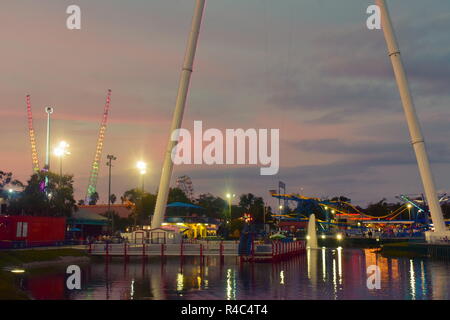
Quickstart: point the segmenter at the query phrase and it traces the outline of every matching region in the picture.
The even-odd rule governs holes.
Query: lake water
[[[21,275],[20,286],[36,299],[223,299],[252,299],[256,300],[269,299],[414,299],[450,299],[450,283],[449,262],[424,259],[394,258],[385,258],[375,253],[373,249],[338,249],[310,250],[296,258],[274,264],[268,263],[240,264],[237,258],[227,257],[222,265],[219,258],[213,257],[206,258],[203,267],[198,257],[185,257],[183,263],[176,257],[167,258],[163,265],[159,259],[150,259],[144,263],[141,258],[135,258],[127,263],[120,259],[114,259],[107,263],[102,259],[80,266],[82,270],[82,290],[67,290],[65,266],[44,270],[40,272]],[[371,265],[376,265],[380,268],[381,289],[367,289],[367,268]]]

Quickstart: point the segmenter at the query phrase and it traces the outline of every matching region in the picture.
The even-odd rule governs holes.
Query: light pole
[[[51,120],[50,116],[53,112],[55,110],[51,107],[47,107],[46,106],[45,111],[47,114],[47,126],[46,145],[46,158],[45,165],[44,169],[48,172],[50,169],[50,128]],[[47,189],[48,183],[48,175],[46,175],[45,178],[45,189]],[[47,192],[47,191],[48,190],[44,191]]]
[[[229,223],[229,221],[231,218],[231,206],[232,198],[233,198],[237,195],[228,193],[227,192],[226,196],[228,200],[229,210],[228,212],[227,223]]]
[[[46,157],[45,166],[48,171],[50,168],[50,135],[51,123],[51,119],[50,115],[53,113],[54,109],[51,107],[47,107],[46,106],[45,111],[47,114],[47,126],[46,145]]]
[[[141,206],[142,214],[144,210],[143,206],[144,204],[143,200],[144,194],[144,177],[147,171],[147,164],[143,161],[139,161],[136,163],[136,167],[139,171],[141,178],[142,187],[141,190]],[[135,220],[135,227],[136,225],[136,218]]]
[[[111,210],[111,180],[112,162],[113,160],[117,160],[117,158],[113,155],[107,155],[107,159],[108,159],[107,165],[109,168],[109,172],[108,191],[108,214],[110,218],[111,224],[111,234],[115,233],[114,232],[114,223]]]
[[[268,207],[266,202],[264,202],[263,213],[263,227],[265,233],[266,231],[266,216]]]
[[[60,164],[60,176],[62,179],[62,165],[63,157],[66,155],[70,155],[70,153],[68,150],[69,145],[67,142],[63,141],[61,141],[58,146],[54,149],[54,155],[59,158]]]
[[[411,220],[411,210],[412,206],[409,202],[407,205],[409,217],[409,220]]]
[[[138,169],[141,176],[142,181],[142,190],[141,188],[142,194],[144,191],[144,175],[146,174],[147,170],[147,165],[146,163],[142,161],[138,161],[136,165],[137,170]]]

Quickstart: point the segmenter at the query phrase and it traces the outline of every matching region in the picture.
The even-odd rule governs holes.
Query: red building
[[[0,216],[0,247],[5,248],[11,248],[37,246],[41,246],[62,244],[65,240],[66,218],[58,217],[16,216]]]

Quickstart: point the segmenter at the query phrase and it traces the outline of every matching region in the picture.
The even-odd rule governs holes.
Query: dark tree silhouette
[[[93,193],[90,197],[89,201],[89,205],[96,205],[99,199],[99,195],[97,191]]]
[[[14,214],[22,214],[40,216],[64,216],[69,217],[76,208],[76,202],[73,197],[73,176],[69,175],[60,176],[51,172],[41,172],[33,174],[24,189],[20,196],[12,200],[9,207],[9,213]],[[47,178],[47,185],[45,188],[45,182]]]
[[[117,198],[115,194],[111,194],[110,199],[111,204],[114,204],[116,202]]]

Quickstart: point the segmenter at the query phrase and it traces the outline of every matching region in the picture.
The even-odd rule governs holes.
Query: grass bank
[[[60,248],[62,249],[48,249],[12,250],[0,251],[0,300],[30,299],[24,292],[17,288],[15,281],[16,276],[10,272],[5,270],[5,268],[12,267],[22,267],[27,264],[39,262],[57,262],[66,257],[80,257],[87,256],[86,251],[82,250]]]

